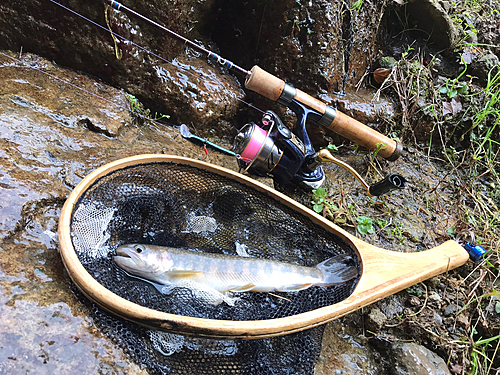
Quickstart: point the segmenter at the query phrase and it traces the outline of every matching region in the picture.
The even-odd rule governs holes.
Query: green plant
[[[368,233],[372,234],[376,231],[375,230],[373,226],[373,219],[366,216],[359,216],[356,218],[357,224],[357,230],[358,230],[360,234],[365,235]]]
[[[495,138],[494,140],[492,136],[497,126],[500,122],[500,66],[497,66],[498,71],[493,75],[494,68],[489,72],[487,86],[480,92],[484,94],[483,107],[473,115],[473,123],[471,129],[471,139],[474,152],[474,160],[478,161],[484,158],[494,159],[495,150],[500,144]]]
[[[384,143],[379,142],[379,143],[376,144],[376,148],[373,151],[370,159],[371,161],[371,163],[373,163],[376,157],[380,151],[387,148],[387,145]]]
[[[400,223],[396,223],[394,227],[392,229],[386,228],[386,233],[391,236],[395,237],[399,242],[401,244],[403,244],[404,243],[406,239],[403,234],[402,224]]]
[[[330,152],[333,153],[338,151],[339,149],[336,145],[332,144],[327,144],[329,145],[325,148]]]
[[[412,286],[406,289],[409,294],[416,295],[418,297],[422,296],[423,293],[421,289],[416,286]]]
[[[313,195],[313,199],[311,202],[313,205],[313,210],[317,213],[322,213],[325,209],[329,211],[332,210],[337,211],[338,207],[334,204],[326,200],[327,194],[326,190],[323,188],[317,188],[319,189],[312,190]]]
[[[380,229],[384,229],[388,224],[388,222],[386,220],[382,219],[375,219],[375,223],[377,224]]]
[[[467,95],[469,90],[468,86],[466,82],[458,82],[457,79],[452,80],[448,79],[445,84],[445,85],[441,87],[438,91],[440,92],[438,93],[445,94],[449,99],[454,98],[457,94]]]
[[[490,373],[492,362],[495,357],[495,355],[498,351],[500,343],[500,335],[484,339],[480,339],[476,341],[473,341],[473,345],[471,355],[471,364],[472,368],[470,374],[472,375],[481,374],[485,374]],[[492,358],[489,357],[489,348],[493,342],[498,340],[495,351],[492,356]]]
[[[363,0],[358,0],[351,6],[350,11],[356,11],[358,14],[363,4]]]
[[[125,92],[125,96],[130,106],[130,110],[135,119],[138,123],[143,124],[145,120],[150,120],[157,121],[161,119],[167,119],[171,116],[155,112],[155,114],[152,118],[150,109],[144,107],[140,102],[134,95]]]

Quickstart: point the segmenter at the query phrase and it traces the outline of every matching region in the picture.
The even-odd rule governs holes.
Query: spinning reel
[[[316,153],[312,146],[305,128],[307,115],[314,112],[310,110],[303,105],[293,100],[289,106],[295,113],[298,119],[293,132],[285,126],[279,117],[273,111],[267,111],[261,121],[263,128],[252,122],[244,126],[235,138],[233,150],[239,156],[238,163],[241,169],[262,176],[271,174],[275,182],[281,185],[285,185],[291,182],[301,185],[305,185],[314,189],[321,186],[325,178],[323,170],[316,160]]]
[[[267,111],[261,121],[262,127],[252,122],[243,126],[234,141],[233,151],[237,156],[238,164],[241,170],[260,176],[271,175],[276,184],[283,185],[290,183],[310,189],[316,189],[320,187],[326,178],[320,163],[325,162],[332,162],[346,169],[356,177],[365,188],[369,196],[376,196],[384,194],[392,190],[404,188],[407,181],[403,176],[396,174],[389,175],[383,180],[369,186],[360,175],[351,166],[332,156],[326,149],[316,153],[311,143],[306,130],[306,122],[308,117],[316,121],[321,117],[317,112],[308,108],[296,100],[292,100],[287,106],[297,115],[297,121],[293,132],[285,126],[279,117],[273,111]]]

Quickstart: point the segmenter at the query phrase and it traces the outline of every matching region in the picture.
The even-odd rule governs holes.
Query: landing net
[[[138,164],[113,171],[97,179],[80,197],[72,212],[71,235],[73,245],[82,265],[102,285],[117,295],[142,306],[172,314],[210,319],[238,320],[261,320],[290,316],[340,302],[350,295],[357,283],[357,279],[332,287],[313,287],[299,292],[285,293],[240,293],[226,296],[220,301],[190,288],[176,288],[168,294],[163,294],[150,284],[128,275],[115,265],[112,257],[120,244],[138,243],[187,248],[200,251],[249,256],[286,262],[312,267],[324,260],[337,254],[348,254],[357,259],[354,249],[337,236],[271,196],[230,178],[192,166],[168,162]],[[187,337],[173,333],[151,330],[108,314],[77,293],[91,309],[96,324],[138,362],[146,366],[152,373],[167,374],[312,374],[320,352],[323,327],[279,337],[241,341],[221,340]]]

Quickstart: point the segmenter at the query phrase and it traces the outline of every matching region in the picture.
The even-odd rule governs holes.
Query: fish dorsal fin
[[[231,288],[230,287],[229,291],[234,292],[244,292],[251,291],[255,286],[255,284],[249,283],[247,284],[242,286]]]
[[[300,291],[308,288],[312,286],[314,284],[310,283],[305,283],[307,284],[293,285],[288,286],[282,290],[276,290],[279,292],[285,292],[296,291]]]
[[[191,270],[174,270],[176,269],[168,271],[167,270],[167,274],[172,277],[181,278],[188,277],[201,274],[202,272],[203,271]]]

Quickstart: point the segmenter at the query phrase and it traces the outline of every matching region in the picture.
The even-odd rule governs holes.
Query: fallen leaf
[[[443,116],[450,114],[454,117],[458,112],[462,110],[462,105],[460,101],[457,97],[453,97],[453,99],[449,102],[443,102]]]
[[[453,109],[453,115],[457,114],[458,112],[462,110],[462,105],[460,101],[457,97],[454,97],[451,101],[451,102]]]
[[[443,116],[446,116],[448,114],[452,114],[452,106],[450,102],[444,102],[442,103],[443,109]]]
[[[377,82],[378,84],[382,84],[384,81],[389,75],[391,73],[391,69],[381,68],[377,68],[373,73],[373,77],[376,83]]]
[[[463,368],[463,367],[457,364],[452,364],[450,368],[451,372],[455,373],[456,374],[462,374]]]

